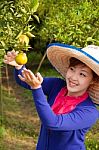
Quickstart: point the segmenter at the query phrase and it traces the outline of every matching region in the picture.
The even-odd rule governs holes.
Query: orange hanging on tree
[[[18,54],[15,59],[15,60],[18,65],[22,65],[26,64],[28,59],[27,58],[26,53],[24,53],[21,49]],[[22,34],[17,37],[19,42],[22,47],[27,46],[28,48],[29,42],[29,37],[26,35],[24,34]]]
[[[22,33],[19,37],[19,41],[23,46],[25,44],[27,47],[29,44],[29,37],[27,35],[23,34]]]

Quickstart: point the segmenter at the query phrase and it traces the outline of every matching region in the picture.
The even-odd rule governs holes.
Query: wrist
[[[22,65],[15,66],[16,69],[19,70],[21,69],[23,65]]]
[[[31,86],[31,89],[37,89],[41,88],[41,85],[37,86]]]

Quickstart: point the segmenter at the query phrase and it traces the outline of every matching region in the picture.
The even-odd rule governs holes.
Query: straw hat
[[[99,76],[99,46],[92,45],[88,45],[88,46],[82,49],[74,47],[75,46],[72,46],[64,44],[56,43],[51,43],[53,44],[49,44],[47,50],[47,56],[49,60],[51,63],[60,74],[64,77],[65,77],[67,70],[69,66],[69,59],[72,57],[74,57],[78,59],[84,63],[89,67]],[[99,104],[99,79],[96,84],[95,82],[94,85],[90,86],[89,90],[89,94],[92,99],[94,103]]]

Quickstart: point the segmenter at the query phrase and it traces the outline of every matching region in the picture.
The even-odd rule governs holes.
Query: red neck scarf
[[[85,100],[86,100],[87,96],[88,98],[88,93],[86,92],[81,96],[76,97],[72,96],[67,96],[67,93],[68,91],[66,87],[63,87],[58,94],[55,100],[53,106],[52,104],[52,109],[55,114],[63,114],[71,112],[72,110],[76,108],[77,105]]]

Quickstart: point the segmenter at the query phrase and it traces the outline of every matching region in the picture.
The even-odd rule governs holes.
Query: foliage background
[[[18,50],[23,49],[27,49],[25,45],[25,48],[24,45],[20,44],[17,37],[22,34],[25,34],[27,32],[33,31],[34,27],[34,25],[30,25],[29,22],[32,21],[33,21],[33,17],[38,18],[35,14],[36,11],[39,5],[38,0],[5,0],[6,1],[1,0],[0,3],[0,64],[2,64],[2,59],[5,52],[6,51],[14,49],[18,51]]]
[[[41,0],[40,3],[39,9],[38,10],[38,14],[41,21],[42,22],[38,25],[37,23],[37,26],[35,34],[36,36],[34,46],[35,48],[40,50],[43,51],[46,49],[45,45],[51,42],[60,42],[70,44],[81,48],[89,44],[94,44],[99,45],[99,6],[99,1],[97,0],[70,0],[56,0],[58,1],[52,0]]]
[[[73,45],[81,48],[87,45],[92,44],[99,45],[99,6],[99,0],[66,0],[33,0],[20,0],[22,1],[14,0],[16,1],[11,0],[7,0],[5,1],[1,0],[0,3],[0,54],[0,58],[2,58],[4,54],[5,50],[9,50],[13,48],[16,49],[20,49],[20,47],[17,42],[16,38],[18,34],[23,33],[27,31],[30,31],[36,36],[30,40],[30,44],[33,48],[33,52],[36,51],[37,53],[41,53],[44,54],[47,45],[52,42],[59,42]],[[29,57],[31,57],[30,54]]]

